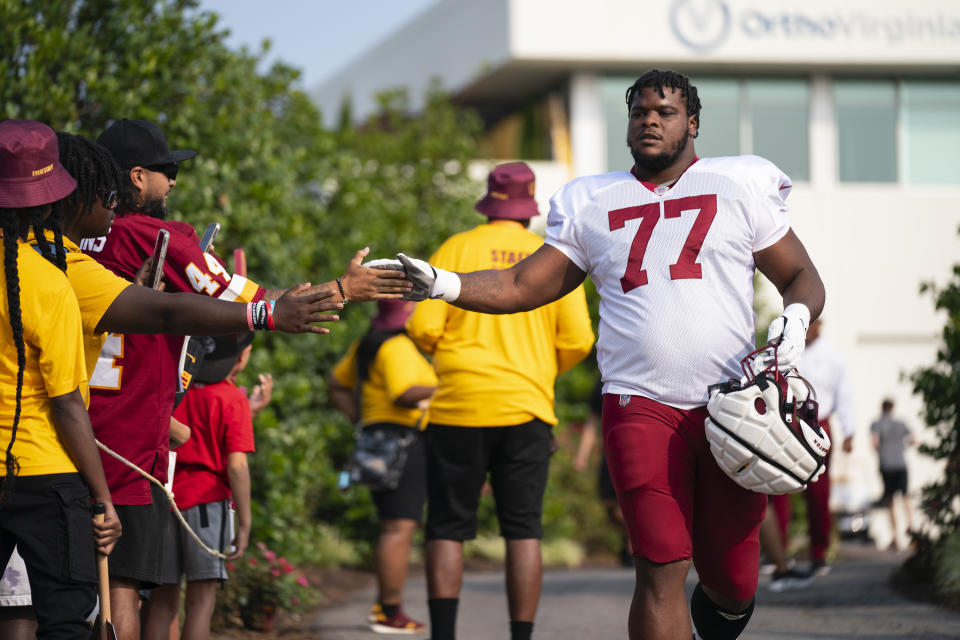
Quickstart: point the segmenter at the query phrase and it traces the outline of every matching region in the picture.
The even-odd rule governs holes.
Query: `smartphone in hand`
[[[201,237],[199,245],[202,252],[207,252],[211,247],[215,238],[219,232],[221,225],[215,222],[209,224]]]
[[[169,232],[165,229],[160,229],[158,233],[152,257],[152,264],[150,273],[147,283],[154,289],[158,288],[162,279],[163,269],[169,242]]]

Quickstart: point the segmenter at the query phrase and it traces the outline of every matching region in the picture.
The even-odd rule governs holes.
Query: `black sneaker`
[[[822,560],[814,560],[811,564],[810,573],[811,575],[820,577],[825,576],[829,574],[831,570],[831,566],[821,559]]]
[[[813,574],[802,572],[796,569],[792,568],[782,572],[774,572],[768,587],[770,591],[777,593],[789,590],[805,588],[811,584],[813,580]]]

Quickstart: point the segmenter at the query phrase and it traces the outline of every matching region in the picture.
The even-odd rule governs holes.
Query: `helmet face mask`
[[[824,470],[824,462],[830,448],[830,440],[818,423],[818,406],[812,385],[794,371],[784,375],[776,368],[776,346],[762,348],[749,354],[741,362],[744,378],[714,385],[709,388],[708,416],[705,427],[711,450],[721,469],[738,484],[750,490],[770,494],[794,493],[801,491],[810,483],[816,481]],[[762,355],[771,364],[759,369],[754,368]],[[768,352],[771,348],[774,352],[772,359]]]

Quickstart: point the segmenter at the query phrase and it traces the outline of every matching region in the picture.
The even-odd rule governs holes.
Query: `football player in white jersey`
[[[633,169],[574,179],[552,197],[545,245],[510,269],[456,274],[438,269],[421,260],[398,255],[414,285],[413,299],[441,298],[461,308],[488,313],[511,313],[534,308],[564,296],[590,275],[601,297],[598,357],[604,385],[603,440],[611,475],[629,528],[636,567],[636,586],[628,622],[630,639],[691,639],[691,616],[700,639],[723,640],[739,637],[752,612],[759,564],[758,528],[766,510],[767,496],[740,488],[717,467],[704,433],[708,384],[742,376],[738,364],[754,344],[753,275],[758,268],[783,296],[784,312],[770,325],[769,336],[779,344],[779,368],[789,371],[802,354],[807,325],[823,310],[824,286],[802,243],[790,228],[784,200],[791,188],[790,179],[769,162],[756,156],[697,159],[693,140],[698,134],[700,103],[695,86],[676,72],[653,70],[643,74],[627,92],[628,116],[627,142],[635,162]],[[688,607],[683,584],[692,562],[700,579]]]

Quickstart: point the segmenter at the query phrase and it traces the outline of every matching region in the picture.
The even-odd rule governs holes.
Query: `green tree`
[[[400,249],[427,255],[448,235],[478,220],[471,207],[481,188],[465,176],[479,122],[470,114],[455,110],[437,87],[430,91],[422,114],[410,116],[404,92],[392,92],[381,99],[382,116],[361,129],[325,130],[316,107],[296,85],[299,72],[281,63],[259,72],[266,46],[258,53],[229,50],[216,16],[199,10],[197,0],[0,0],[0,108],[2,117],[34,119],[95,138],[111,120],[127,117],[159,122],[173,148],[196,148],[199,157],[184,164],[169,203],[174,216],[200,227],[215,220],[223,226],[216,248],[225,256],[235,247],[245,247],[251,279],[269,287],[325,281],[341,273],[357,248],[369,245],[376,256],[389,256]],[[373,521],[370,501],[361,496],[343,496],[336,488],[336,473],[350,445],[350,428],[327,405],[325,375],[335,360],[366,327],[371,305],[348,305],[329,336],[261,336],[255,345],[250,373],[243,379],[251,385],[255,371],[275,372],[275,402],[257,420],[258,455],[254,456],[255,536],[292,559],[324,560],[315,553],[331,535],[322,519],[335,523],[344,536],[359,535],[358,526]]]
[[[932,365],[915,370],[910,376],[914,393],[920,395],[924,403],[923,417],[926,425],[935,432],[935,443],[920,445],[921,452],[945,463],[942,478],[923,487],[921,501],[923,511],[933,526],[914,534],[918,544],[918,554],[908,562],[908,570],[935,578],[942,596],[956,604],[960,602],[960,263],[952,268],[951,278],[942,288],[928,282],[921,286],[921,291],[930,293],[934,297],[935,308],[946,315],[936,359]]]

